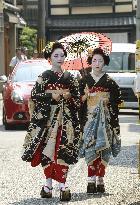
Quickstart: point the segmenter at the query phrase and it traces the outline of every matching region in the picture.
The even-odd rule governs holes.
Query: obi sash
[[[95,87],[90,89],[89,90],[89,95],[87,99],[87,103],[88,107],[96,107],[99,103],[102,98],[109,98],[110,96],[110,92],[109,94],[108,89],[100,87]]]
[[[45,88],[45,93],[53,93],[62,95],[66,93],[67,92],[69,92],[68,86],[67,86],[63,84],[48,84]]]

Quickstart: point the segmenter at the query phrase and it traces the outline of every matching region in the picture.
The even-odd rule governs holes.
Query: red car
[[[31,92],[31,90],[36,81],[39,74],[40,74],[51,67],[47,60],[43,59],[39,59],[35,60],[28,60],[18,63],[15,67],[12,73],[8,77],[4,76],[0,76],[0,81],[4,82],[2,94],[3,98],[3,126],[4,124],[6,130],[14,128],[13,127],[13,125],[19,125],[23,124],[24,125],[28,125],[30,118],[28,106],[28,102],[30,98]]]

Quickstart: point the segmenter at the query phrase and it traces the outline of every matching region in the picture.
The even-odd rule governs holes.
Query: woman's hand
[[[82,102],[84,102],[87,98],[88,96],[87,95],[83,95],[82,98]]]
[[[105,98],[102,98],[104,105],[106,105],[107,106],[109,102],[109,99],[104,97]]]
[[[60,98],[60,94],[53,93],[52,96],[52,98],[58,102],[59,101],[61,97]]]
[[[87,86],[86,86],[84,90],[85,95],[88,97],[89,95],[89,90]]]
[[[85,95],[82,96],[82,102],[83,102],[88,98],[89,94],[89,90],[87,86],[86,86],[84,90]]]
[[[66,100],[71,97],[71,96],[70,92],[65,92],[63,95],[64,99]]]

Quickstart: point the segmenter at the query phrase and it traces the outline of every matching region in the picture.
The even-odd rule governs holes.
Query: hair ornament
[[[51,53],[52,47],[54,43],[55,42],[48,42],[44,49],[42,50],[43,54],[44,52],[49,55]]]

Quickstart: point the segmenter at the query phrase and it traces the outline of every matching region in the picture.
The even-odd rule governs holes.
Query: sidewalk
[[[71,187],[74,194],[74,198],[77,198],[77,204],[83,204],[90,205],[92,204],[97,205],[140,205],[140,181],[138,173],[138,144],[140,137],[140,125],[138,122],[138,116],[133,116],[129,115],[125,117],[120,115],[121,134],[122,138],[122,150],[116,158],[111,157],[111,159],[106,171],[105,182],[106,189],[106,193],[102,195],[87,196],[85,192],[86,192],[86,183],[87,177],[86,166],[82,158],[77,165],[71,171],[68,178]],[[78,198],[83,201],[83,203],[79,203]],[[76,179],[77,183],[74,184],[73,179]],[[73,201],[72,205],[75,204]]]

